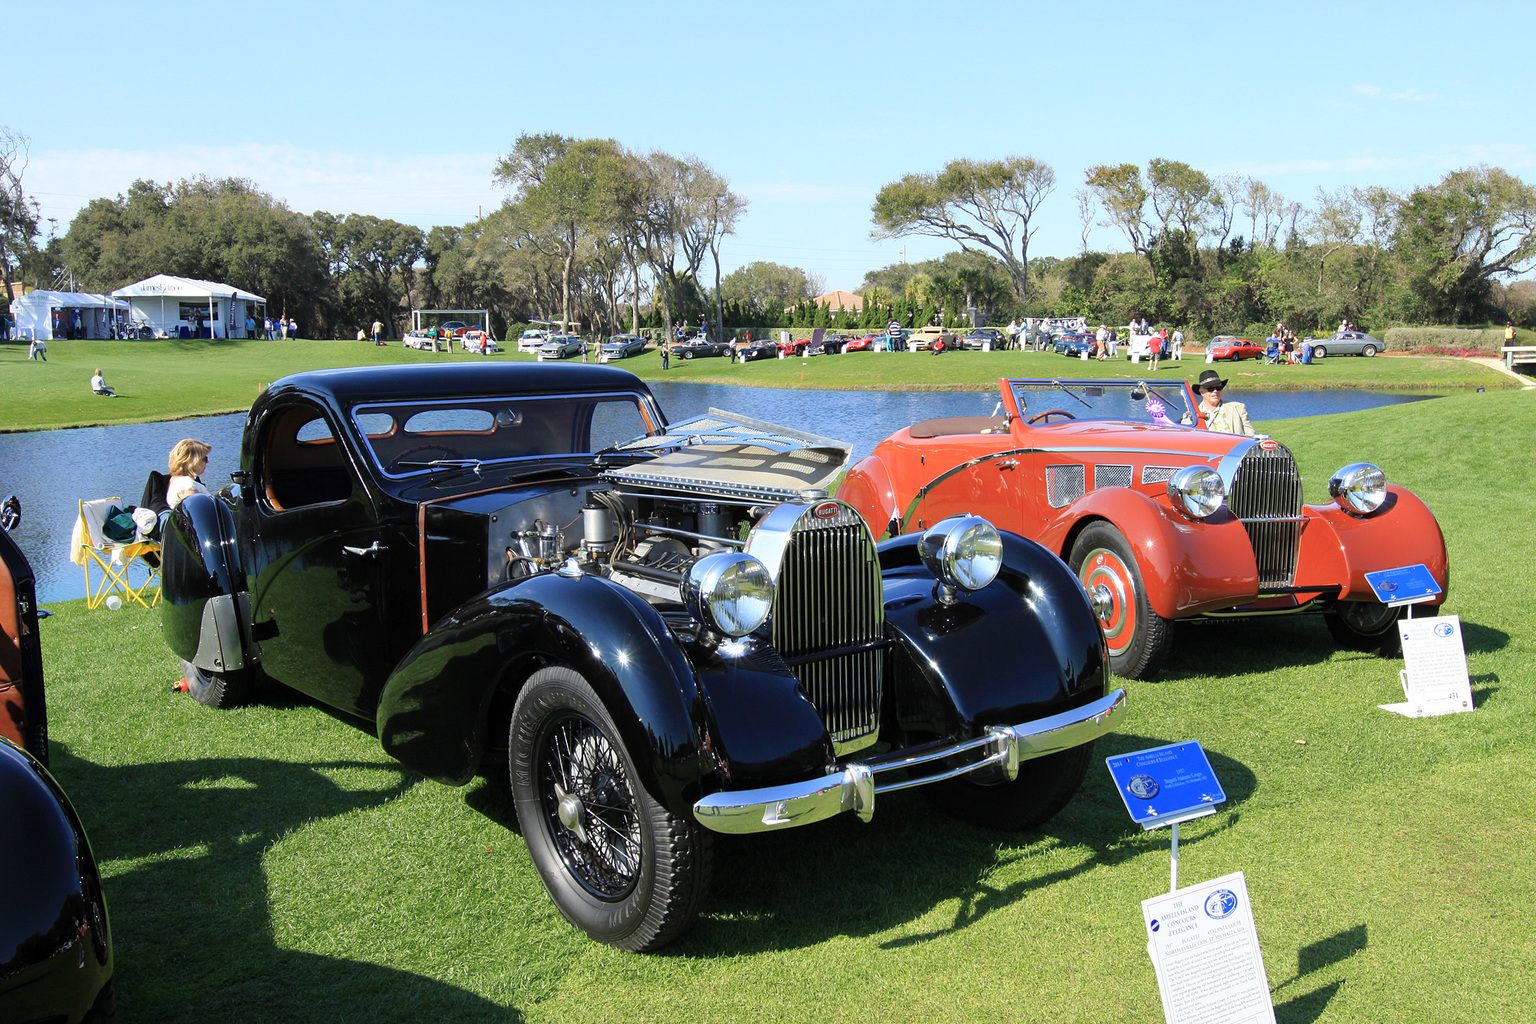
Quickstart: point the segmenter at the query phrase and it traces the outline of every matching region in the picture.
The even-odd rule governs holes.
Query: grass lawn
[[[1168,830],[1144,833],[1128,820],[1101,763],[1063,814],[1038,831],[1008,836],[957,824],[912,792],[885,796],[872,823],[841,820],[770,836],[722,838],[713,893],[692,933],[657,956],[626,955],[586,941],[559,917],[540,887],[505,799],[486,781],[458,790],[426,781],[391,762],[367,730],[293,697],[221,714],[170,690],[177,674],[151,610],[89,611],[70,601],[43,625],[55,773],[73,798],[104,868],[116,942],[121,1020],[130,1021],[765,1021],[1158,1022],[1163,1017],[1139,919],[1139,901],[1167,890]],[[1132,685],[1127,731],[1099,743],[1099,757],[1174,741],[1200,739],[1231,799],[1221,812],[1181,828],[1181,881],[1246,871],[1279,1022],[1529,1022],[1536,1013],[1536,859],[1530,852],[1536,808],[1536,650],[1530,628],[1531,523],[1536,521],[1536,394],[1492,392],[1284,423],[1314,501],[1341,463],[1370,459],[1425,498],[1441,519],[1454,565],[1448,610],[1463,618],[1476,711],[1408,721],[1374,706],[1401,698],[1397,663],[1335,650],[1317,618],[1188,626],[1162,679]],[[981,367],[988,354],[811,359],[807,375],[842,366]],[[1380,373],[1413,360],[1330,360],[1325,373]],[[362,346],[293,343],[293,353],[357,352]],[[799,372],[793,364],[738,368],[745,374]]]
[[[0,431],[139,422],[246,411],[261,387],[285,375],[307,369],[401,363],[533,359],[527,355],[438,354],[404,349],[396,342],[384,347],[353,341],[250,341],[165,340],[159,341],[58,341],[49,345],[48,362],[26,360],[26,343],[0,344]],[[665,371],[655,350],[618,363],[645,378],[769,387],[862,390],[991,390],[1002,376],[1146,377],[1148,367],[1124,362],[1089,363],[1048,353],[956,352],[936,357],[926,353],[867,353],[734,364],[722,359],[673,360]],[[1461,390],[1483,386],[1492,390],[1519,386],[1510,378],[1478,363],[1447,357],[1335,357],[1307,367],[1267,366],[1252,361],[1217,366],[1245,389]],[[1158,375],[1195,377],[1206,366],[1199,357],[1161,366]],[[89,378],[98,366],[119,397],[102,399],[90,393]]]

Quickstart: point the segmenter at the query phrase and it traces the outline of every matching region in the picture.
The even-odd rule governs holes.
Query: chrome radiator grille
[[[795,668],[810,701],[821,715],[839,755],[874,743],[879,723],[884,650],[868,646],[883,639],[883,596],[878,558],[872,536],[856,512],[844,505],[834,516],[820,520],[809,508],[795,525],[780,564],[771,622],[773,644]],[[848,650],[863,644],[868,649]]]
[[[1228,506],[1243,523],[1249,535],[1257,564],[1260,590],[1290,586],[1293,582],[1303,521],[1301,481],[1291,454],[1282,445],[1266,450],[1256,444],[1240,461],[1228,498]]]

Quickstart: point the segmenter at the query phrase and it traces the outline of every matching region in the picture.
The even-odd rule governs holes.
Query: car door
[[[371,717],[379,688],[393,663],[387,628],[386,559],[391,555],[381,530],[374,501],[363,483],[354,458],[329,411],[305,399],[268,407],[255,439],[252,550],[252,615],[264,672],[273,679],[345,711]]]

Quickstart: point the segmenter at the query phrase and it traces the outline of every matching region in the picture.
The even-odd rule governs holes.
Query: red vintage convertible
[[[1068,562],[1085,586],[1106,634],[1115,672],[1134,679],[1152,676],[1172,648],[1174,619],[1320,612],[1340,645],[1390,656],[1400,648],[1396,624],[1402,609],[1378,602],[1364,575],[1371,571],[1425,564],[1442,591],[1429,604],[1442,602],[1448,581],[1447,549],[1435,516],[1415,494],[1387,482],[1380,468],[1362,462],[1344,467],[1329,480],[1331,502],[1305,505],[1295,460],[1284,446],[1268,438],[1205,431],[1192,389],[1185,381],[1003,379],[997,415],[929,420],[893,434],[850,471],[837,496],[858,509],[877,535],[917,532],[954,513],[973,513],[1039,542]]]

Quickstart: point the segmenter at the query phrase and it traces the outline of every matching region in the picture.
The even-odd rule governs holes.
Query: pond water
[[[244,414],[129,425],[0,434],[0,496],[15,493],[22,501],[24,521],[13,536],[34,566],[39,601],[67,600],[85,596],[84,570],[68,561],[68,546],[80,499],[117,496],[137,504],[149,470],[165,470],[167,452],[180,438],[195,437],[213,444],[205,480],[216,490],[236,466]],[[723,385],[652,382],[651,388],[669,419],[676,421],[718,408],[836,438],[852,445],[854,460],[868,454],[878,442],[896,430],[929,417],[990,415],[998,403],[997,392],[915,392],[911,393],[785,390]],[[1248,393],[1241,394],[1254,423],[1343,412],[1420,400],[1427,396],[1345,391]]]

